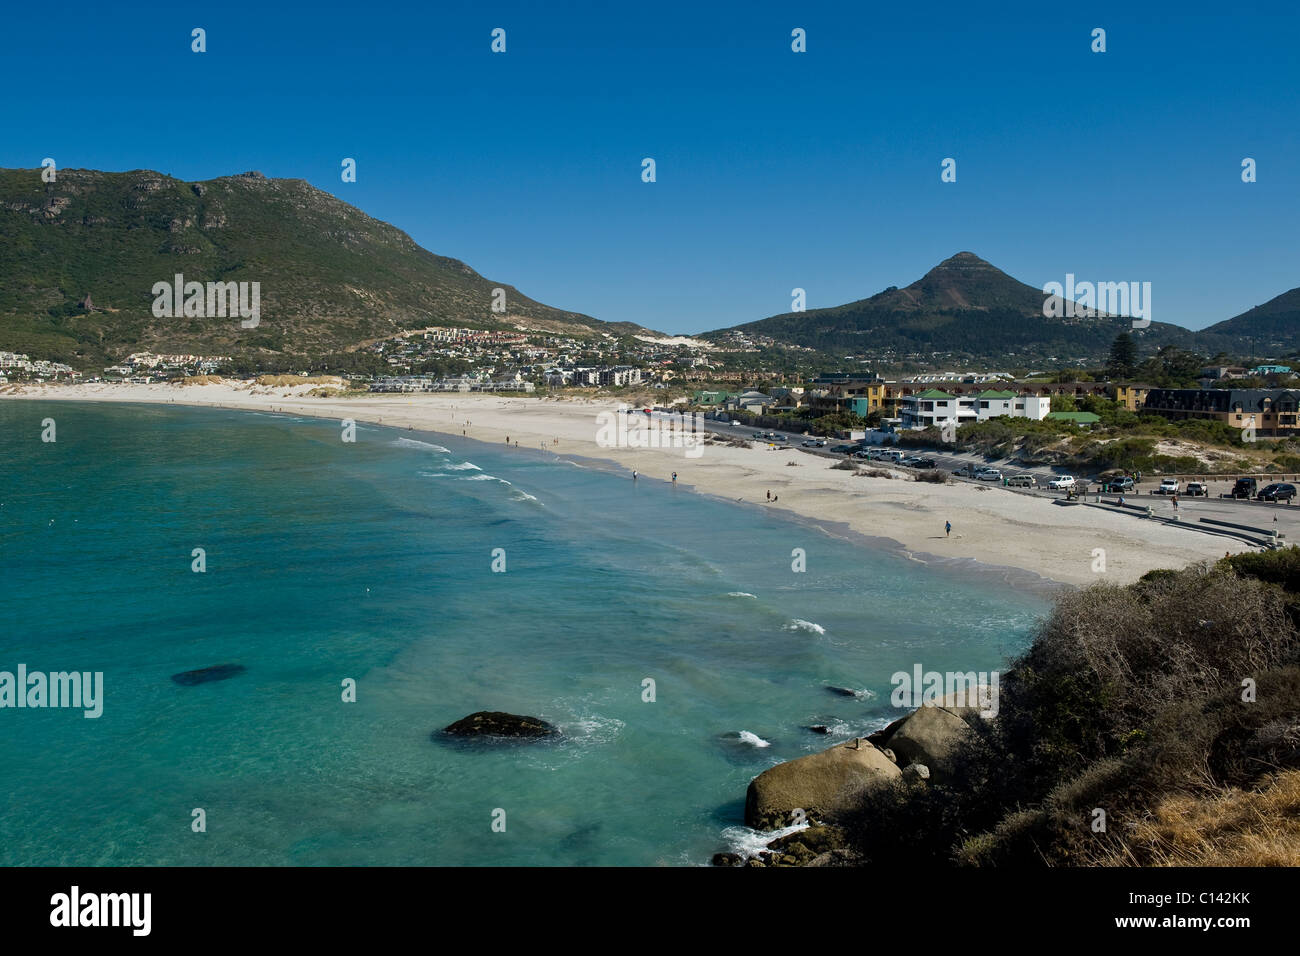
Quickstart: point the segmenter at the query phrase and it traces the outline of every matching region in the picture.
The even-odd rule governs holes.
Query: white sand
[[[829,460],[793,449],[741,448],[710,444],[694,459],[683,449],[604,448],[597,445],[598,412],[618,410],[617,402],[472,395],[379,394],[345,399],[306,397],[309,387],[251,387],[243,382],[185,386],[157,385],[0,386],[0,397],[214,405],[285,412],[430,430],[503,444],[507,435],[521,446],[613,461],[640,473],[642,480],[667,480],[675,470],[679,483],[705,493],[794,513],[829,527],[840,524],[866,535],[891,539],[916,556],[973,559],[990,565],[1027,570],[1056,582],[1085,586],[1102,579],[1127,584],[1152,568],[1176,567],[1246,549],[1245,544],[1094,508],[1060,506],[1048,500],[1003,489],[958,482],[945,485],[853,476],[850,472],[831,469]],[[1093,571],[1097,548],[1105,550],[1105,571]],[[780,499],[773,505],[764,500],[769,490]],[[945,520],[953,523],[952,537],[944,536]]]

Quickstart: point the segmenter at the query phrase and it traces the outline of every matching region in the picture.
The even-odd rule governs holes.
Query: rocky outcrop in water
[[[552,725],[538,718],[501,712],[489,712],[483,711],[469,715],[444,728],[440,733],[454,737],[473,738],[479,737],[521,739],[532,739],[558,736],[558,731]]]
[[[848,808],[863,789],[888,785],[902,776],[899,767],[866,739],[856,739],[821,752],[770,767],[751,782],[746,795],[745,824],[756,829],[769,829],[797,822],[792,816],[796,810],[802,810],[804,816],[820,818]]]
[[[246,671],[246,667],[238,664],[224,664],[173,674],[171,680],[183,686],[190,686],[232,678]]]

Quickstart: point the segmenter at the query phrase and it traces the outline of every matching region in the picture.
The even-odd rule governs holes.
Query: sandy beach
[[[916,482],[899,470],[897,478],[863,477],[832,468],[830,460],[795,449],[709,443],[702,449],[601,447],[599,413],[619,411],[619,403],[607,400],[563,400],[464,394],[377,394],[345,398],[325,398],[305,395],[313,386],[269,387],[227,382],[180,386],[161,384],[16,385],[0,386],[0,398],[132,402],[272,410],[438,432],[530,448],[612,462],[639,473],[639,480],[669,480],[676,471],[678,483],[703,493],[789,513],[833,531],[846,528],[866,536],[889,539],[920,560],[967,559],[993,567],[1019,569],[1055,582],[1083,586],[1102,580],[1127,584],[1153,568],[1179,567],[1246,549],[1242,543],[1093,508],[1060,506],[1047,499],[960,481],[944,485]],[[1094,553],[1099,548],[1105,550],[1103,572]],[[779,499],[773,504],[765,499],[769,491]],[[945,535],[945,522],[952,522],[951,536]]]

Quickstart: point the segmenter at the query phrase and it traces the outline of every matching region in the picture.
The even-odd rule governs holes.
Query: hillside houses
[[[0,351],[0,373],[6,382],[12,379],[37,379],[41,380],[63,378],[74,381],[82,377],[82,373],[65,364],[41,359],[33,360],[26,354]]]

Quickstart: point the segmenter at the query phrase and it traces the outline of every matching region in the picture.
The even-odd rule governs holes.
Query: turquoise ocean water
[[[741,821],[746,783],[764,769],[891,721],[889,675],[900,670],[991,670],[1023,646],[1046,601],[989,573],[934,567],[749,506],[693,494],[685,458],[678,488],[601,465],[463,439],[359,425],[355,444],[341,442],[339,423],[274,414],[168,407],[0,401],[0,671],[103,671],[106,697],[98,720],[71,710],[0,709],[0,865],[216,864],[283,865],[692,865],[747,839]],[[564,732],[560,743],[466,748],[431,739],[431,731],[484,708],[540,716]],[[246,667],[238,677],[187,688],[170,675],[227,662]],[[41,419],[55,419],[57,442],[41,442]],[[192,809],[206,810],[207,832],[191,832]],[[357,702],[341,701],[343,679],[357,680]],[[807,572],[792,573],[792,549],[805,549]],[[206,550],[206,572],[191,571],[193,548]],[[505,573],[491,571],[496,548],[505,549]],[[643,679],[655,680],[655,702],[643,701]],[[505,833],[491,828],[496,809],[505,810]],[[859,691],[853,699],[828,692],[826,684]],[[831,726],[829,738],[805,730],[812,723]]]

